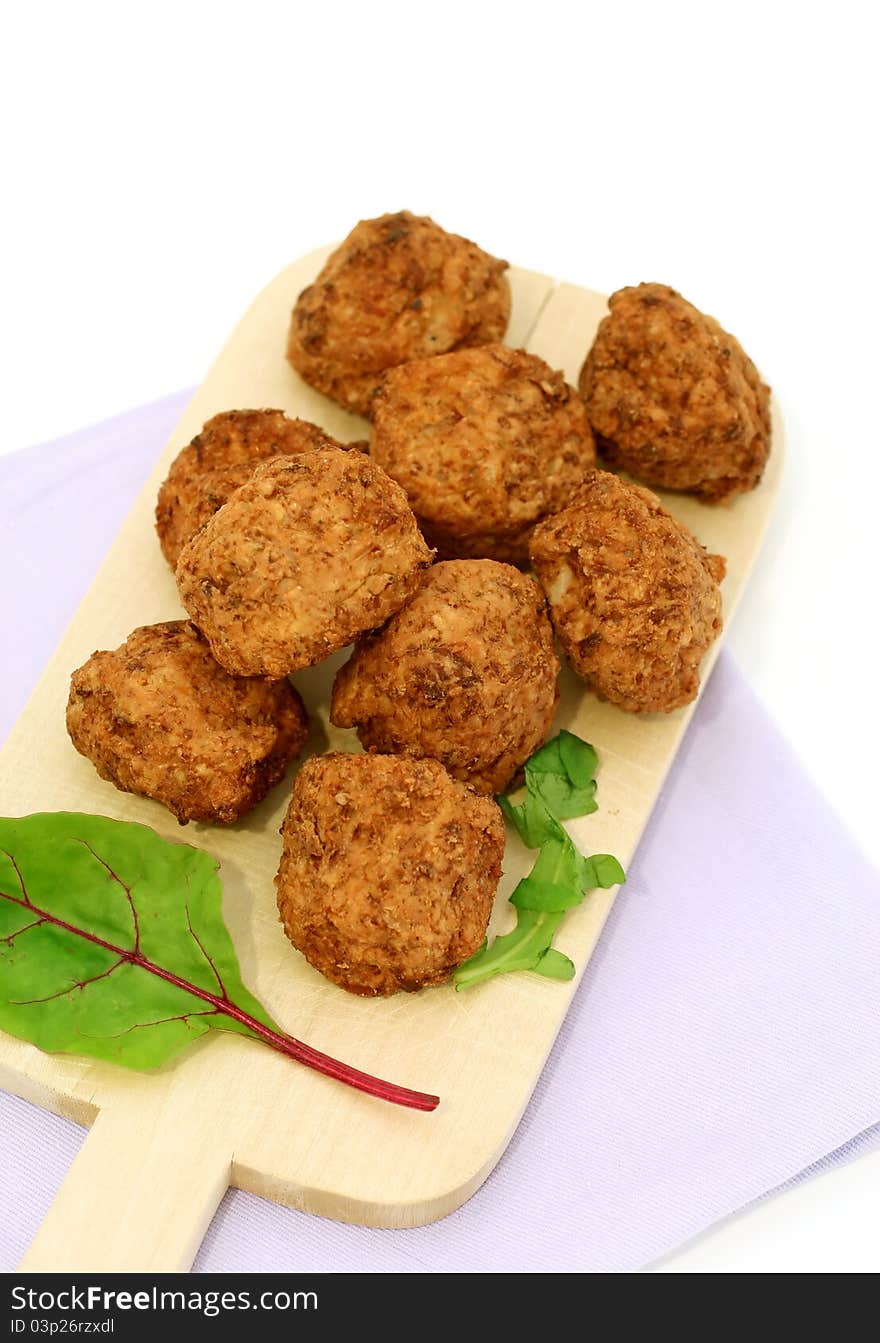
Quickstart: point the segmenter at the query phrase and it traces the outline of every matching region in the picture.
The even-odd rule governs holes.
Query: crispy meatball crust
[[[208,641],[215,657],[232,675],[277,677],[318,662],[391,616],[415,589],[432,555],[421,536],[402,489],[363,454],[326,449],[264,462],[182,550],[176,572],[182,604]]]
[[[671,288],[657,284],[642,284],[618,291],[610,299],[610,313],[602,322],[581,372],[579,384],[604,461],[651,485],[693,493],[707,503],[720,503],[759,484],[771,447],[770,391],[737,341],[711,317],[701,313]]]
[[[545,739],[557,705],[559,664],[543,597],[535,581],[509,565],[486,559],[440,562],[429,570],[417,592],[383,629],[360,640],[350,661],[338,672],[332,692],[331,721],[341,727],[357,726],[359,739],[369,750],[439,759],[453,777],[485,793],[502,792],[524,762]]]
[[[121,790],[149,797],[167,807],[183,825],[191,820],[227,824],[236,821],[260,802],[304,745],[308,732],[308,719],[300,697],[289,683],[230,677],[214,660],[205,641],[189,622],[177,621],[137,628],[116,651],[97,651],[72,676],[67,712],[67,728],[76,749],[92,761],[100,777]]]
[[[699,689],[699,662],[722,629],[720,583],[726,569],[723,557],[706,553],[684,525],[673,518],[651,491],[595,470],[567,508],[535,529],[531,545],[532,563],[547,596],[557,636],[575,671],[601,697],[630,712],[668,712],[693,700]]]
[[[235,491],[249,479],[259,462],[280,455],[293,455],[304,451],[343,446],[312,423],[299,419],[291,419],[280,409],[225,411],[207,421],[200,433],[177,455],[159,492],[156,510],[156,526],[163,554],[171,567],[175,568],[182,548]]]
[[[510,313],[510,291],[504,272],[508,264],[489,255],[468,240],[445,231],[431,219],[404,211],[360,222],[330,257],[314,283],[300,294],[293,311],[287,348],[287,359],[306,381],[348,409],[369,417],[373,395],[384,370],[407,361],[503,339]]]
[[[584,403],[562,374],[534,355],[497,344],[408,363],[386,374],[374,401],[371,455],[405,490],[426,538],[443,557],[488,557],[523,564],[528,563],[528,539],[535,522],[565,506],[575,488],[595,464],[595,446]]]
[[[283,853],[276,881],[279,912],[286,934],[317,970],[345,990],[368,997],[440,984],[483,943],[500,875],[505,838],[499,806],[450,778],[437,761],[336,753],[310,759],[297,774],[283,830]]]

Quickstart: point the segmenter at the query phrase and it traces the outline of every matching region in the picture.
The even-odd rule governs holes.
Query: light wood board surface
[[[0,814],[20,815],[47,810],[87,811],[146,823],[165,836],[207,849],[221,860],[225,915],[238,951],[245,981],[289,1033],[362,1069],[442,1097],[432,1115],[403,1110],[345,1088],[245,1039],[211,1033],[171,1066],[146,1076],[75,1056],[46,1056],[27,1044],[0,1034],[0,1085],[92,1128],[21,1267],[53,1271],[172,1270],[187,1268],[229,1183],[293,1206],[333,1218],[387,1227],[419,1225],[450,1213],[476,1190],[497,1162],[517,1125],[616,894],[597,891],[567,916],[556,943],[578,966],[578,978],[569,985],[526,974],[508,975],[458,995],[448,986],[380,1000],[356,999],[328,983],[289,945],[278,922],[273,883],[290,778],[244,821],[228,829],[193,824],[183,831],[162,807],[103,783],[68,741],[63,720],[70,674],[97,648],[115,648],[135,626],[182,616],[181,606],[152,529],[155,496],[172,458],[212,414],[231,407],[274,406],[317,422],[342,439],[366,437],[369,427],[299,381],[283,357],[290,310],[298,293],[316,274],[329,248],[290,265],[257,297],[190,404],[0,756]],[[666,716],[632,716],[597,701],[566,671],[557,723],[593,742],[599,751],[599,812],[570,826],[585,851],[614,853],[628,866],[694,707]],[[603,296],[514,268],[512,318],[506,341],[537,352],[574,381],[606,305]],[[718,509],[675,495],[665,501],[706,546],[728,557],[724,615],[728,621],[755,560],[778,486],[783,433],[774,407],[774,449],[764,481],[754,493]],[[345,653],[294,678],[316,720],[309,749],[359,749],[354,733],[329,727],[326,710],[333,675]],[[513,918],[505,899],[532,859],[511,835],[492,928],[503,932]]]

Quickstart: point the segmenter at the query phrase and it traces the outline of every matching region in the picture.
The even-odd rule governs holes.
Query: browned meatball
[[[342,727],[357,726],[360,741],[371,750],[439,759],[452,776],[486,793],[501,792],[548,734],[558,699],[557,681],[559,668],[545,602],[534,580],[508,565],[489,560],[443,561],[429,570],[415,595],[381,630],[359,641],[351,660],[338,672],[332,693],[331,722]]]
[[[498,805],[452,779],[437,761],[373,755],[331,754],[308,760],[297,776],[283,829],[283,853],[276,881],[279,912],[287,936],[317,970],[341,987],[359,995],[384,995],[441,983],[482,945],[500,876],[505,837]]]
[[[348,409],[369,417],[373,395],[383,371],[407,361],[503,339],[510,313],[510,290],[503,273],[508,264],[487,254],[470,241],[447,232],[430,219],[402,212],[360,222],[326,263],[315,282],[301,293],[292,314],[287,350],[288,360],[306,381]]]
[[[541,359],[524,351],[494,345],[409,363],[387,373],[374,402],[371,455],[405,490],[427,541],[444,557],[489,557],[521,564],[528,563],[528,539],[535,522],[563,507],[595,461],[595,446],[585,407],[578,393]]]
[[[699,689],[699,662],[722,629],[720,582],[726,572],[723,557],[706,553],[685,526],[670,515],[651,491],[625,482],[607,472],[594,471],[576,495],[570,506],[535,529],[531,545],[532,562],[548,599],[556,634],[574,669],[599,696],[631,712],[667,712],[693,700]]]
[[[414,590],[433,555],[422,539],[402,489],[364,455],[328,449],[277,458],[262,464],[183,549],[177,566],[177,581],[184,606],[209,643],[216,659],[232,674],[277,677],[318,662],[391,616]]]
[[[67,709],[67,727],[76,750],[91,760],[100,776],[123,791],[147,796],[167,807],[183,825],[190,820],[220,823],[233,823],[263,799],[302,748],[308,734],[308,721],[301,699],[289,683],[230,677],[215,661],[197,630],[188,622],[178,621],[137,628],[118,650],[96,652],[73,674]]]
[[[580,375],[580,386],[604,461],[651,485],[693,493],[706,502],[718,503],[757,486],[769,455],[771,430],[768,388],[736,340],[672,289],[658,284],[643,284],[618,291],[610,300],[610,314],[602,322]]]
[[[299,419],[289,419],[281,409],[225,411],[208,420],[200,432],[176,457],[160,490],[156,510],[156,526],[163,553],[173,570],[183,547],[209,518],[226,502],[232,493],[249,479],[259,462],[280,455],[291,455],[310,450],[344,447],[313,423]],[[362,448],[365,444],[344,445]]]

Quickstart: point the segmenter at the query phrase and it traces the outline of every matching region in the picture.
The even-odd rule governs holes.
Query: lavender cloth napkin
[[[410,1231],[376,1231],[310,1218],[237,1191],[227,1194],[198,1256],[197,1270],[564,1271],[633,1269],[670,1250],[712,1223],[786,1183],[877,1145],[880,1104],[880,882],[780,739],[727,655],[721,657],[620,897],[519,1130],[496,1171],[468,1204],[441,1223]],[[19,711],[187,398],[181,394],[39,449],[0,459],[4,569],[1,739]],[[11,1097],[0,1097],[0,1269],[13,1269],[81,1142],[82,1130]]]

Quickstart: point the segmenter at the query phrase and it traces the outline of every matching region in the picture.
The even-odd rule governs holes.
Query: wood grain
[[[378,1226],[419,1225],[449,1213],[480,1187],[514,1132],[576,987],[528,975],[507,976],[459,995],[447,987],[375,1001],[352,998],[326,982],[290,947],[277,921],[273,884],[289,778],[249,818],[229,829],[193,825],[183,832],[159,805],[115,791],[72,749],[63,724],[70,673],[96,649],[117,647],[134,626],[181,616],[179,600],[153,534],[154,497],[172,458],[211,414],[235,406],[276,406],[317,422],[342,439],[364,437],[368,427],[299,381],[282,358],[290,307],[325,259],[327,248],[295,263],[273,281],[247,312],[186,411],[1,754],[0,811],[11,816],[56,809],[89,811],[144,822],[163,835],[207,849],[221,859],[225,914],[238,948],[245,979],[287,1031],[363,1069],[441,1096],[441,1106],[430,1116],[394,1108],[331,1082],[245,1039],[209,1036],[175,1064],[146,1077],[85,1059],[48,1056],[9,1036],[0,1036],[0,1084],[92,1128],[22,1266],[29,1270],[186,1269],[228,1183],[321,1215]],[[635,718],[596,701],[566,674],[558,722],[595,743],[600,753],[599,813],[572,825],[576,839],[590,852],[612,852],[628,864],[693,711]],[[512,270],[513,316],[507,342],[532,349],[574,380],[606,304],[602,296],[528,272]],[[758,552],[780,479],[782,432],[774,409],[774,454],[759,490],[723,508],[710,508],[680,496],[666,500],[705,545],[729,558],[724,611],[728,622]],[[326,717],[329,688],[341,655],[294,678],[316,719],[310,749],[358,749],[355,734],[330,727]],[[567,917],[557,942],[583,973],[616,893],[597,892]],[[492,926],[503,931],[512,921],[506,897],[529,863],[524,850],[511,838]]]

